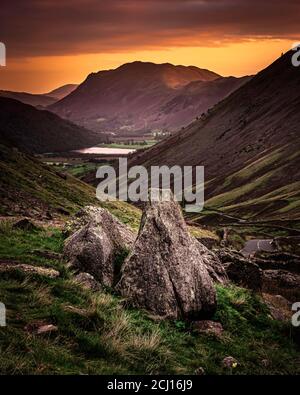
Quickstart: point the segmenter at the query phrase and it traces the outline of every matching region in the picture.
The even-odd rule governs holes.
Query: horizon
[[[172,8],[167,0],[149,0],[145,1],[129,0],[124,1],[114,0],[108,4],[102,1],[90,0],[88,4],[80,0],[71,3],[65,0],[58,2],[54,0],[40,1],[29,0],[24,3],[8,2],[2,10],[3,16],[1,41],[7,46],[7,66],[0,68],[0,89],[23,92],[40,93],[48,92],[62,85],[82,82],[90,73],[114,68],[134,60],[195,66],[213,71],[223,76],[233,76],[238,77],[255,74],[292,47],[293,43],[299,40],[300,30],[297,18],[300,10],[300,5],[291,0],[286,1],[283,8],[281,2],[267,0],[262,7],[259,1],[224,0],[219,2],[203,0],[172,1]]]
[[[220,73],[219,71],[214,69],[194,64],[183,63],[174,63],[167,61],[161,61],[141,60],[137,59],[118,64],[115,66],[96,70],[92,70],[85,75],[82,79],[77,81],[69,80],[50,86],[49,89],[34,89],[30,90],[22,89],[13,89],[7,88],[2,86],[2,78],[1,70],[3,73],[6,71],[4,67],[0,68],[0,90],[21,93],[38,94],[45,95],[53,91],[66,85],[79,85],[85,81],[87,77],[91,74],[96,74],[103,71],[108,71],[117,69],[127,64],[140,63],[149,63],[157,65],[164,65],[168,64],[177,67],[177,66],[190,67],[196,67],[203,70],[207,70],[215,73],[220,75],[220,77],[233,77],[237,78],[247,76],[255,75],[262,70],[267,67],[279,58],[282,54],[287,52],[293,47],[292,42],[290,46],[286,45],[285,50],[284,50],[277,54],[274,54],[274,58],[268,59],[264,65],[260,68],[257,68],[254,72],[250,73],[240,74],[229,73],[225,74]]]

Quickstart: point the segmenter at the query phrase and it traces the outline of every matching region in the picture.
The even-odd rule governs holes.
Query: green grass
[[[155,140],[144,140],[146,141],[137,142],[133,141],[133,143],[118,143],[100,144],[99,147],[113,148],[134,149],[136,149],[135,150],[147,148],[152,146],[158,142]]]
[[[203,367],[207,374],[286,374],[299,373],[299,351],[289,338],[289,326],[272,320],[266,307],[257,296],[246,290],[236,287],[217,287],[218,308],[214,318],[222,323],[225,331],[221,340],[212,336],[194,334],[186,322],[156,321],[144,312],[125,307],[121,298],[108,292],[98,292],[93,294],[72,282],[72,274],[63,263],[38,257],[32,252],[33,248],[56,252],[62,252],[63,239],[58,229],[40,229],[28,232],[13,229],[8,223],[0,225],[0,259],[12,258],[24,262],[55,268],[61,271],[60,279],[50,279],[37,275],[29,276],[17,271],[2,273],[0,277],[0,299],[7,307],[7,327],[0,329],[0,372],[10,374],[149,374],[157,373],[176,374],[193,374],[196,368]],[[39,320],[59,326],[58,331],[47,335],[34,335],[23,330],[26,324]],[[222,359],[227,356],[232,356],[237,359],[238,365],[233,371],[223,370]]]

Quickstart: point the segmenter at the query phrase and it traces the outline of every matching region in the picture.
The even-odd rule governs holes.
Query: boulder
[[[73,234],[77,231],[81,229],[86,225],[93,222],[93,225],[98,226],[98,225],[111,233],[112,238],[116,238],[116,242],[120,241],[123,246],[125,243],[127,248],[131,248],[133,246],[136,236],[136,234],[127,226],[119,221],[118,219],[107,210],[103,208],[95,206],[86,206],[76,213],[74,218],[66,223],[64,230],[64,235],[69,236]]]
[[[263,292],[268,293],[274,294],[279,294],[283,296],[292,302],[296,302],[300,300],[300,275],[283,270],[264,270],[262,280],[263,288]]]
[[[260,291],[262,287],[262,271],[257,264],[250,260],[244,257],[239,252],[226,248],[218,250],[217,254],[221,261],[230,280],[240,286],[248,288],[256,291]]]
[[[14,229],[18,229],[22,230],[29,231],[37,230],[39,228],[31,222],[28,218],[23,218],[14,223],[13,226]]]
[[[292,313],[292,303],[282,296],[280,295],[264,294],[263,292],[262,296],[265,303],[268,307],[269,308],[271,317],[275,320],[280,321],[290,322]]]
[[[179,205],[172,197],[166,202],[162,196],[159,201],[149,201],[144,210],[138,236],[133,249],[123,266],[121,272],[121,278],[115,289],[134,306],[145,309],[153,314],[166,318],[175,319],[191,319],[195,320],[211,316],[214,312],[216,307],[216,294],[212,279],[209,274],[199,249],[197,240],[189,234]]]
[[[127,227],[121,223],[111,214],[105,209],[93,207],[89,207],[82,210],[77,216],[81,221],[74,220],[74,230],[78,228],[65,242],[64,251],[64,256],[68,261],[70,266],[79,272],[86,272],[94,276],[97,281],[102,285],[110,287],[114,285],[118,277],[120,257],[124,257],[133,244],[135,237],[134,233]]]

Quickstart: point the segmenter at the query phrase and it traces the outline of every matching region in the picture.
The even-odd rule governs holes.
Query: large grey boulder
[[[86,206],[79,210],[71,220],[67,222],[64,231],[65,235],[69,236],[81,229],[86,225],[92,223],[96,226],[98,225],[110,231],[111,235],[117,239],[121,239],[128,247],[128,248],[132,247],[136,237],[136,234],[127,226],[119,221],[119,220],[106,209],[97,206],[93,206],[89,205],[91,206]]]
[[[198,242],[188,231],[179,205],[172,197],[171,201],[149,201],[144,210],[138,236],[133,249],[122,267],[121,278],[116,288],[133,306],[145,309],[157,316],[173,319],[198,319],[210,316],[214,313],[216,306],[216,295],[213,281],[208,272],[198,246]]]
[[[113,286],[117,279],[119,270],[118,263],[128,252],[132,246],[136,236],[133,232],[110,213],[106,209],[93,207],[89,207],[84,209],[78,214],[74,223],[74,230],[78,228],[65,242],[64,251],[64,255],[71,266],[79,272],[86,272],[94,276],[97,281],[102,285],[109,286]]]

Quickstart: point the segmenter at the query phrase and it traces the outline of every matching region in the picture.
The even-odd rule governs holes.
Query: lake
[[[75,151],[84,154],[93,154],[112,155],[127,155],[136,151],[135,149],[112,148],[106,147],[99,147],[95,146],[97,147],[92,147],[79,150]]]

